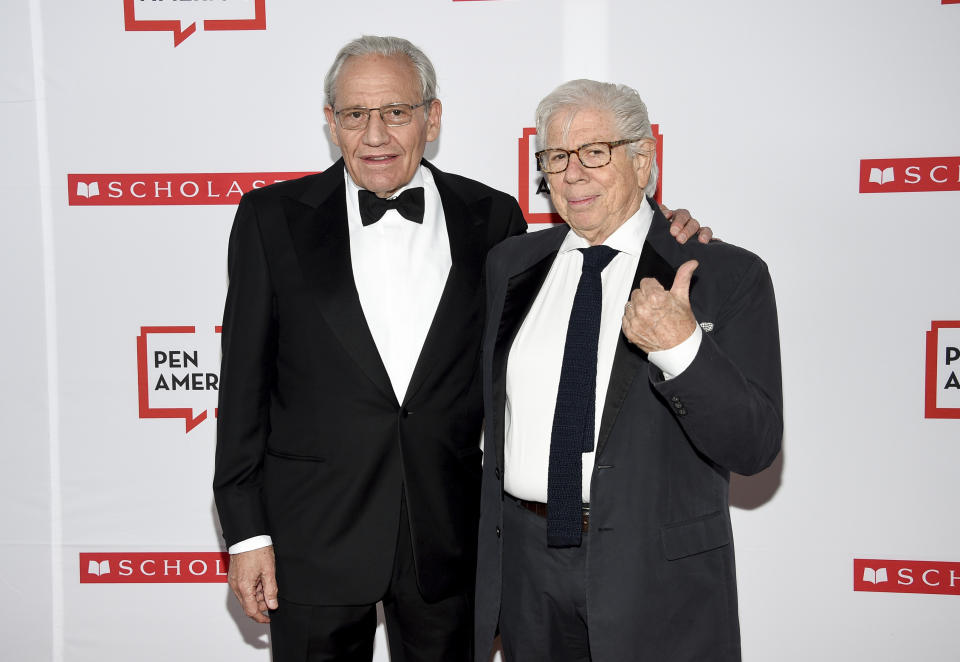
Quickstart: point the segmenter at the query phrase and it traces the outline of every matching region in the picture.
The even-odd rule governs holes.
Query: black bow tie
[[[391,199],[380,198],[370,191],[363,189],[359,190],[359,206],[362,224],[367,226],[379,221],[388,209],[396,209],[405,219],[422,224],[424,212],[424,189],[420,187],[406,190],[395,198]]]

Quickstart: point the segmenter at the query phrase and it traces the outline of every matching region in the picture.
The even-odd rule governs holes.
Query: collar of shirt
[[[604,244],[620,252],[639,258],[652,222],[653,212],[648,200],[644,198],[639,209],[608,237]],[[560,254],[590,246],[588,241],[571,230],[566,236],[559,249]]]

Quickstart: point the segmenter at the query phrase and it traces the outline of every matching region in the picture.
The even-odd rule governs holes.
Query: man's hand
[[[671,221],[670,230],[671,235],[675,237],[680,244],[684,244],[691,236],[697,235],[698,240],[702,243],[709,243],[714,236],[710,227],[706,226],[701,227],[698,221],[692,217],[688,210],[684,209],[671,210],[661,204],[660,207],[666,219]]]
[[[689,289],[692,275],[699,263],[695,260],[689,260],[679,267],[670,291],[666,291],[655,278],[644,278],[637,289],[633,290],[629,300],[626,304],[622,324],[623,331],[628,340],[647,353],[669,349],[686,340],[695,331],[696,321],[689,302]]]
[[[268,609],[276,609],[278,605],[277,596],[278,592],[275,574],[275,561],[273,547],[269,546],[245,552],[231,555],[228,574],[228,582],[233,592],[240,602],[245,614],[255,621],[261,623],[269,623]]]

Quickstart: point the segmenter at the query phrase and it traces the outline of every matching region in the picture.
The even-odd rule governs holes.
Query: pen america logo
[[[172,33],[174,48],[196,32],[199,23],[204,31],[245,30],[266,30],[266,0],[124,0],[123,5],[125,30],[129,32],[138,31],[168,31]]]
[[[553,208],[546,176],[541,172],[536,157],[536,129],[532,127],[524,127],[518,142],[518,200],[527,223],[563,223],[562,219]],[[661,202],[663,175],[663,138],[658,124],[651,124],[652,132],[657,144],[657,165],[659,172],[656,191],[654,197],[657,202]]]
[[[245,173],[205,173],[67,174],[68,202],[69,206],[122,206],[187,205],[236,205],[244,193],[274,183],[297,178],[314,173],[310,172],[249,172]]]
[[[926,594],[960,595],[960,563],[946,562],[905,560],[853,559],[853,590],[861,592],[912,593]]]
[[[946,157],[863,159],[860,163],[859,193],[869,193],[924,192],[935,191],[960,191],[960,156]]]
[[[925,418],[960,418],[960,321],[932,321],[930,330],[926,332],[925,399]]]
[[[225,552],[142,553],[79,553],[79,579],[81,584],[137,583],[226,583],[230,556]]]
[[[213,326],[199,332],[196,326],[143,326],[137,340],[137,356],[139,419],[184,419],[187,434],[211,415],[217,416],[217,398],[219,390],[220,326]]]

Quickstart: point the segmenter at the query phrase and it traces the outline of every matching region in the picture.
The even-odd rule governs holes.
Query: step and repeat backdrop
[[[444,128],[426,155],[443,169],[473,177],[517,196],[534,230],[556,221],[533,158],[533,112],[538,100],[563,80],[582,77],[626,83],[641,91],[659,131],[663,203],[688,208],[720,237],[756,252],[768,262],[777,291],[784,368],[785,434],[782,457],[762,475],[732,479],[744,659],[752,662],[826,660],[960,660],[955,633],[960,617],[960,294],[957,290],[960,209],[960,2],[944,0],[754,0],[449,0],[292,2],[288,0],[7,0],[0,23],[3,238],[0,242],[2,459],[0,466],[3,659],[64,661],[269,660],[268,630],[244,618],[225,584],[227,564],[211,493],[227,236],[242,192],[326,168],[338,157],[323,120],[322,78],[340,45],[362,34],[403,35],[424,49],[437,66]],[[381,625],[375,658],[389,660]]]

